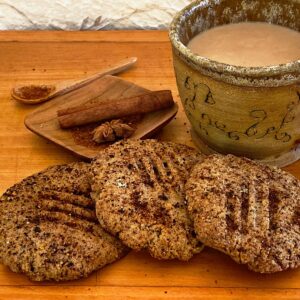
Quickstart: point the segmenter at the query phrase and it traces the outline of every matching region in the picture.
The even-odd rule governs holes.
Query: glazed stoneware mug
[[[208,153],[217,152],[234,154],[264,161],[268,163],[283,166],[293,162],[300,158],[300,149],[298,145],[300,141],[300,60],[280,65],[265,67],[243,67],[224,64],[193,54],[186,46],[190,39],[199,33],[213,27],[225,24],[250,21],[266,22],[284,26],[299,31],[300,27],[300,0],[201,0],[192,3],[177,14],[173,20],[169,32],[173,53],[173,60],[179,94],[187,116],[192,126],[193,138],[195,142],[203,152]]]

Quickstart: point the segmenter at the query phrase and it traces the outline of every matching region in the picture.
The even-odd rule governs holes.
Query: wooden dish
[[[98,152],[110,144],[101,144],[96,147],[88,147],[85,145],[76,143],[74,139],[74,130],[70,129],[61,129],[57,119],[57,110],[65,108],[72,107],[106,99],[111,99],[111,100],[135,96],[150,90],[148,90],[132,83],[113,76],[108,75],[97,79],[84,86],[77,89],[67,94],[55,97],[50,102],[46,103],[30,114],[26,117],[24,122],[26,127],[33,132],[58,144],[78,155],[84,158],[90,159],[99,153]],[[137,129],[130,138],[135,139],[145,138],[150,136],[170,122],[177,112],[178,108],[177,103],[173,107],[144,115],[137,125]]]

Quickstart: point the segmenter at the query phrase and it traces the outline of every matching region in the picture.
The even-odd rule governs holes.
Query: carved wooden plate
[[[26,117],[24,122],[26,127],[35,133],[56,143],[78,155],[84,158],[90,159],[99,153],[103,149],[109,145],[105,144],[98,145],[86,142],[85,138],[90,134],[93,128],[88,126],[82,128],[68,129],[61,129],[57,119],[57,110],[70,107],[86,104],[86,103],[100,101],[104,99],[110,99],[114,102],[114,99],[126,98],[138,95],[149,90],[136,85],[132,83],[116,77],[108,75],[100,78],[83,87],[64,95],[55,97],[50,101],[44,104]],[[176,114],[178,109],[177,103],[171,108],[147,114],[140,119],[134,121],[137,129],[130,139],[137,139],[149,137],[173,119]]]

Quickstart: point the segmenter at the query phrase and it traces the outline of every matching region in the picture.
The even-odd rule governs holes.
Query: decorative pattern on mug
[[[227,125],[218,121],[213,119],[208,113],[201,113],[200,117],[201,119],[198,123],[199,129],[203,131],[207,135],[209,135],[208,128],[213,128],[223,132],[229,139],[238,141],[242,136],[250,138],[261,139],[269,135],[273,135],[274,139],[281,142],[289,142],[292,137],[284,128],[287,124],[293,121],[295,117],[295,109],[300,103],[300,92],[297,91],[298,101],[292,101],[287,105],[287,109],[285,114],[278,126],[271,126],[263,130],[259,128],[263,121],[265,121],[268,117],[268,113],[263,109],[258,108],[250,111],[249,115],[254,122],[247,128],[245,130],[239,131],[230,130]],[[193,117],[193,113],[196,109],[196,103],[212,106],[217,104],[210,89],[205,83],[195,83],[191,77],[187,76],[184,81],[184,87],[188,92],[189,96],[184,99],[184,103],[188,116]]]

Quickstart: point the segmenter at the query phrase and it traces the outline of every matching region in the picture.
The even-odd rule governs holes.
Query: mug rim
[[[186,46],[181,42],[179,34],[180,26],[183,18],[193,10],[201,7],[206,4],[213,3],[218,4],[219,0],[213,0],[209,1],[205,0],[196,0],[177,12],[170,25],[169,32],[169,37],[174,51],[182,60],[193,68],[204,74],[219,80],[227,82],[232,84],[244,86],[267,87],[273,87],[289,85],[300,82],[300,59],[283,64],[272,65],[270,66],[248,67],[232,65],[220,62],[195,54]]]

